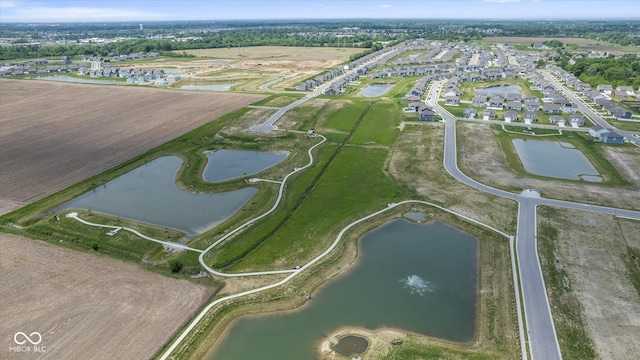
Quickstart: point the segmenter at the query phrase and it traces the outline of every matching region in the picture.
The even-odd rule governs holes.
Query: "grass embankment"
[[[258,106],[282,107],[283,107],[292,103],[302,98],[304,95],[292,94],[276,94],[278,95],[273,95],[261,100],[254,103],[251,105]]]
[[[532,174],[526,171],[522,163],[512,142],[515,139],[523,139],[543,141],[560,141],[570,143],[583,153],[600,174],[603,179],[601,183],[588,183],[592,185],[609,186],[616,187],[629,185],[629,183],[611,163],[607,160],[603,146],[628,146],[626,145],[620,145],[604,144],[595,142],[586,134],[578,132],[564,132],[560,135],[551,138],[530,136],[523,134],[515,134],[503,131],[498,125],[492,125],[492,129],[497,131],[497,139],[504,154],[508,165],[516,174],[525,177],[544,179],[550,179],[548,177]],[[555,130],[536,129],[535,132],[539,134],[548,133],[556,134]],[[573,182],[577,181],[587,183],[585,180],[570,180],[551,178],[555,181],[564,181]],[[518,128],[505,126],[506,130],[518,131]]]
[[[596,359],[593,343],[586,331],[586,325],[581,304],[572,293],[572,286],[569,274],[556,260],[558,230],[544,219],[554,218],[558,219],[560,215],[559,210],[551,207],[538,207],[538,213],[537,236],[539,253],[548,296],[553,316],[561,352],[565,359]]]
[[[386,203],[407,197],[407,190],[395,184],[382,170],[389,149],[377,147],[394,141],[386,132],[397,123],[397,118],[386,116],[386,107],[376,104],[367,106],[358,118],[343,118],[342,129],[345,122],[351,122],[351,130],[342,143],[324,145],[318,154],[318,165],[296,177],[286,191],[287,196],[282,206],[276,213],[232,240],[205,259],[211,265],[231,271],[270,269],[276,264],[286,268],[306,262],[326,248],[340,228],[369,210],[382,208]],[[356,146],[356,142],[369,144],[362,147]],[[346,113],[352,115],[351,109],[345,108]]]
[[[425,360],[455,359],[478,360],[488,360],[495,359],[495,355],[491,355],[470,351],[460,350],[442,346],[432,346],[426,347],[422,345],[411,342],[407,342],[399,346],[393,346],[391,350],[385,359],[390,360],[420,359]]]

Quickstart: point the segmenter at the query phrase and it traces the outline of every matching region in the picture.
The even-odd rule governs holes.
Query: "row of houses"
[[[344,67],[345,70],[352,69],[356,69],[355,72],[349,73],[331,84],[325,91],[324,94],[331,95],[338,95],[344,91],[344,86],[350,82],[371,71],[380,65],[383,65],[394,58],[407,51],[410,48],[409,41],[405,41],[388,48],[379,50],[355,60]],[[298,85],[300,91],[303,87],[308,90],[323,83],[325,81],[322,81],[310,87]]]
[[[78,66],[74,64],[69,65],[52,65],[44,67],[36,67],[18,66],[14,66],[8,69],[0,70],[0,76],[7,76],[30,75],[39,75],[53,73],[59,73],[74,72],[79,70]]]
[[[552,73],[560,78],[563,82],[577,91],[581,92],[583,96],[589,99],[593,102],[603,111],[605,111],[610,115],[616,118],[623,119],[630,119],[632,116],[632,112],[624,108],[619,104],[613,101],[605,95],[593,89],[587,84],[582,82],[572,74],[559,67],[554,65],[551,65],[547,67]],[[622,87],[621,91],[627,91],[629,87]]]
[[[612,97],[622,99],[629,97],[636,97],[636,99],[640,99],[640,86],[637,92],[635,92],[632,86],[618,86],[614,90],[612,85],[601,84],[596,86],[596,91],[601,92]]]

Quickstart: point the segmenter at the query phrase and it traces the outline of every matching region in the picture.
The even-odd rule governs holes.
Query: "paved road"
[[[319,86],[302,98],[293,103],[281,108],[273,115],[263,123],[250,128],[251,131],[260,132],[265,132],[277,129],[277,126],[273,124],[278,120],[288,111],[302,104],[307,101],[324,93],[325,89],[331,86],[331,84],[349,75],[356,73],[361,68],[374,62],[379,58],[387,54],[386,52],[346,72]],[[266,91],[273,91],[267,88],[274,83],[285,79],[282,78],[263,85],[260,88]]]
[[[618,133],[622,135],[627,139],[635,144],[640,145],[640,139],[634,137],[633,135],[638,133],[618,129],[609,124],[598,114],[594,111],[570,90],[556,80],[556,78],[546,71],[539,71],[549,82],[563,93],[566,97],[577,105],[580,111],[587,115],[590,118],[599,125],[605,128],[612,128]]]
[[[472,187],[490,194],[515,200],[519,204],[516,240],[516,250],[520,275],[520,283],[527,326],[527,336],[530,349],[531,359],[551,360],[562,358],[550,308],[537,252],[536,208],[539,204],[608,214],[631,219],[640,220],[640,212],[536,197],[526,196],[511,193],[482,184],[468,177],[460,171],[457,165],[456,142],[456,118],[437,104],[437,95],[443,83],[436,83],[431,89],[427,103],[442,116],[446,123],[445,132],[444,167],[456,179]]]

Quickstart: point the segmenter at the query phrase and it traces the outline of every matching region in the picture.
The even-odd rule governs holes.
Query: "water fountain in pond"
[[[424,297],[425,292],[433,292],[433,288],[432,284],[428,281],[426,281],[417,275],[411,275],[406,278],[399,281],[405,284],[405,287],[409,288],[411,294],[417,294]]]

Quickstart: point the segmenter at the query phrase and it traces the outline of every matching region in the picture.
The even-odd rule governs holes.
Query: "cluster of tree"
[[[593,59],[587,58],[576,59],[572,64],[566,58],[561,61],[560,66],[572,73],[581,80],[589,84],[594,88],[600,84],[610,84],[614,86],[633,86],[636,90],[640,85],[640,60],[635,54],[628,54],[616,59],[612,54],[605,58],[597,58]]]
[[[562,49],[564,45],[561,41],[557,40],[553,39],[555,40],[544,41],[542,44],[555,49]]]

